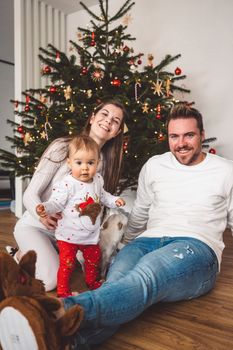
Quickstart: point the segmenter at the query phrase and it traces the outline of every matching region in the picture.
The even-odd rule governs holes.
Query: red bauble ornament
[[[19,126],[17,129],[17,131],[21,134],[25,133],[24,132],[23,126]]]
[[[86,73],[87,75],[88,69],[85,67],[83,67],[81,71],[81,74],[85,75]]]
[[[97,43],[93,40],[91,40],[90,44],[91,46],[95,46],[96,44]]]
[[[57,90],[55,86],[51,86],[49,90],[51,93],[55,93]]]
[[[165,139],[165,135],[164,134],[160,132],[158,136],[158,141],[164,141]]]
[[[125,141],[123,144],[123,150],[126,151],[128,147],[128,142]]]
[[[61,61],[60,57],[60,53],[58,52],[56,53],[56,57],[55,61],[58,63],[62,62]]]
[[[156,119],[161,119],[161,106],[162,105],[158,104],[156,110],[157,110]]]
[[[178,66],[175,70],[175,74],[178,75],[179,75],[183,72],[182,71]]]
[[[118,87],[122,86],[121,85],[121,81],[118,79],[113,79],[115,80],[111,81],[111,85]]]
[[[47,67],[44,67],[43,71],[46,75],[47,74],[51,73],[51,67],[50,66],[45,66]]]
[[[132,57],[129,62],[130,65],[133,65],[134,63],[134,59]]]
[[[24,112],[29,112],[30,110],[30,106],[28,105],[26,105],[24,109],[26,111]]]
[[[213,148],[212,147],[209,151],[209,153],[214,154],[216,154],[216,150]]]
[[[142,60],[140,58],[137,62],[139,65],[142,64]]]

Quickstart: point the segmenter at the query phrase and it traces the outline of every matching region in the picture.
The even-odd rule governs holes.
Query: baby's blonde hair
[[[87,135],[82,134],[80,135],[73,137],[69,143],[68,150],[68,158],[70,157],[71,153],[72,152],[76,152],[81,149],[84,149],[88,151],[90,150],[96,152],[99,160],[100,156],[100,152],[98,144],[89,136]]]

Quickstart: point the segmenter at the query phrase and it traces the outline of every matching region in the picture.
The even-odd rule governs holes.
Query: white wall
[[[9,151],[13,151],[10,146],[11,144],[5,140],[5,135],[13,137],[13,133],[12,128],[8,123],[7,125],[6,119],[14,120],[13,108],[9,100],[14,97],[14,66],[8,65],[0,62],[0,121],[1,125],[0,132],[0,148],[2,148]]]
[[[232,91],[233,32],[233,0],[228,0],[139,0],[135,0],[135,5],[131,11],[133,20],[127,30],[137,39],[132,45],[137,53],[144,52],[145,56],[142,62],[146,64],[147,53],[153,53],[155,65],[167,54],[175,55],[179,53],[183,56],[171,66],[171,71],[178,66],[182,69],[182,73],[187,75],[187,79],[183,82],[185,86],[191,89],[191,94],[184,96],[190,101],[195,101],[195,105],[203,114],[205,125],[206,137],[217,137],[217,141],[210,145],[216,149],[218,154],[233,160],[232,134],[233,126],[233,104]],[[85,11],[80,11],[68,16],[67,37],[76,41],[77,26],[85,26],[89,23],[90,17]],[[109,2],[110,14],[114,13],[125,1],[121,0],[111,0]],[[98,5],[90,8],[97,14],[99,13]]]
[[[11,144],[5,140],[5,135],[13,136],[12,128],[8,123],[7,125],[6,119],[14,120],[13,106],[11,105],[10,101],[14,96],[14,66],[1,62],[0,63],[0,122],[1,126],[0,131],[0,147],[7,150],[12,151],[10,147]],[[13,0],[6,1],[1,1],[0,10],[0,49],[0,59],[9,62],[14,63],[14,19],[13,4]]]

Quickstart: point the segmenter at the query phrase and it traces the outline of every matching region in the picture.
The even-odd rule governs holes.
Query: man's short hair
[[[167,128],[171,120],[182,119],[189,119],[194,118],[197,122],[197,126],[200,131],[200,133],[202,133],[204,129],[203,124],[203,118],[200,112],[196,109],[191,106],[192,105],[186,102],[179,102],[172,107],[167,119]]]

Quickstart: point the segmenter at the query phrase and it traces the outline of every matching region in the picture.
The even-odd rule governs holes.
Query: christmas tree
[[[189,92],[178,83],[185,78],[178,66],[174,72],[169,72],[167,68],[169,64],[178,59],[180,55],[172,56],[168,55],[156,66],[152,54],[147,55],[146,61],[143,65],[143,52],[135,53],[129,43],[136,39],[125,32],[130,18],[129,12],[134,4],[131,0],[127,0],[121,8],[113,16],[109,15],[108,1],[99,0],[100,14],[96,15],[80,1],[81,6],[87,11],[91,18],[89,28],[78,28],[78,42],[71,41],[71,53],[69,57],[50,44],[46,49],[40,48],[40,59],[43,65],[42,75],[50,78],[50,84],[42,89],[30,89],[24,92],[25,99],[21,101],[12,101],[15,105],[15,114],[20,117],[21,123],[9,121],[14,130],[14,137],[5,136],[17,152],[11,153],[0,149],[1,158],[0,165],[6,169],[10,170],[17,176],[31,176],[35,169],[36,163],[47,146],[56,138],[67,135],[73,135],[81,131],[89,114],[100,102],[109,98],[117,99],[125,105],[129,113],[129,117],[126,121],[125,139],[123,149],[123,160],[122,179],[119,190],[136,185],[139,172],[146,160],[153,155],[162,153],[167,150],[166,127],[166,119],[171,107],[177,101],[174,96],[174,91]]]

